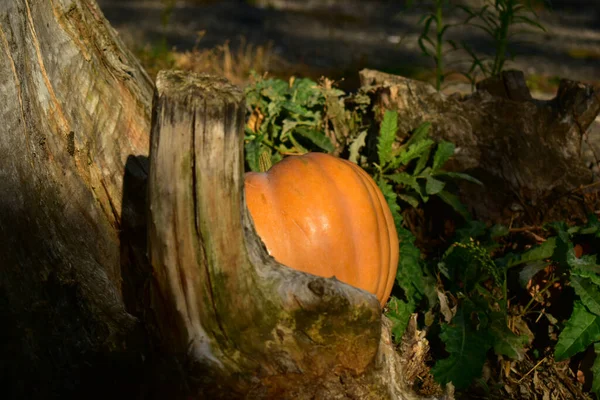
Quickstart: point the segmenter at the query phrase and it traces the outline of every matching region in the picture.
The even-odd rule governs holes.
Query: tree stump
[[[362,85],[373,90],[376,103],[381,109],[393,109],[398,111],[399,140],[423,122],[432,122],[432,137],[438,140],[446,140],[456,144],[456,151],[449,165],[452,170],[466,172],[478,178],[484,183],[483,187],[468,183],[460,183],[461,198],[477,219],[502,223],[541,224],[552,220],[576,218],[584,219],[592,210],[581,196],[580,188],[592,182],[592,172],[586,166],[582,158],[582,137],[600,111],[600,95],[593,86],[562,79],[555,99],[546,101],[533,99],[526,85],[524,75],[518,71],[505,71],[502,75],[479,83],[475,93],[465,96],[447,96],[437,92],[430,84],[371,70],[364,70],[360,72]]]
[[[213,399],[238,397],[292,399],[328,399],[352,397],[368,399],[403,399],[414,398],[405,381],[400,360],[390,343],[389,329],[382,326],[380,305],[374,295],[332,279],[326,279],[287,268],[270,257],[256,233],[243,196],[243,139],[245,103],[241,91],[223,79],[207,76],[164,71],[158,74],[154,106],[150,158],[149,193],[149,238],[150,256],[162,304],[158,320],[162,336],[172,352],[180,355],[193,372],[200,397]]]

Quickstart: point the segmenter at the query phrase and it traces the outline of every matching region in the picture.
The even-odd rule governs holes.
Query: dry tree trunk
[[[129,283],[124,273],[132,257],[122,265],[120,248],[124,214],[128,213],[123,202],[123,181],[126,170],[134,177],[147,174],[135,156],[148,154],[152,84],[136,60],[122,45],[93,0],[2,0],[0,4],[0,329],[0,398],[71,398],[82,390],[93,397],[119,388],[136,392],[142,366],[141,347],[133,343],[143,340],[137,320],[125,309],[124,288]]]
[[[384,323],[382,331],[381,311],[377,299],[372,295],[335,280],[322,278],[290,269],[275,262],[267,253],[255,231],[243,198],[243,139],[245,103],[240,90],[223,80],[208,76],[187,75],[179,72],[160,72],[157,80],[151,145],[149,187],[149,243],[151,260],[163,302],[158,320],[161,331],[172,352],[183,355],[194,371],[193,378],[200,381],[199,392],[202,398],[225,399],[245,395],[252,398],[303,399],[359,398],[364,399],[406,399],[415,397],[407,386],[400,359],[390,343],[390,333]]]
[[[526,85],[524,75],[518,71],[508,71],[499,76],[479,83],[476,92],[467,96],[446,96],[437,92],[430,84],[371,70],[364,70],[360,73],[362,86],[374,89],[377,104],[383,108],[398,110],[399,137],[406,135],[420,124],[427,121],[432,123],[432,137],[453,142],[457,147],[452,163],[453,170],[470,172],[484,183],[484,188],[470,183],[461,185],[462,199],[478,219],[503,223],[539,224],[557,219],[585,218],[591,211],[579,187],[592,183],[592,171],[586,167],[582,157],[582,137],[600,111],[600,93],[593,86],[562,79],[555,99],[546,101],[533,99]]]

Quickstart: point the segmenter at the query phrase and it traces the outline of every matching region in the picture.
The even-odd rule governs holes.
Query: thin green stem
[[[508,42],[508,34],[509,28],[512,23],[513,15],[513,0],[508,0],[506,3],[506,8],[502,10],[498,10],[501,22],[499,31],[497,32],[496,41],[496,53],[494,63],[492,70],[492,75],[498,75],[502,71],[505,61]]]
[[[441,86],[444,78],[443,51],[443,0],[436,0],[436,15],[435,13],[436,19],[436,90],[439,91],[441,90]]]
[[[548,283],[545,287],[532,297],[523,310],[521,314],[521,316],[523,316],[527,314],[529,308],[535,300],[536,296],[542,294],[550,288],[554,283],[558,281],[558,280],[557,276],[548,282]]]

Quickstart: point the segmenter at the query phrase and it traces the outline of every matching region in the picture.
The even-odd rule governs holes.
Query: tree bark
[[[476,92],[466,96],[446,96],[437,92],[430,84],[371,70],[363,70],[360,74],[363,87],[372,88],[378,109],[394,109],[398,111],[398,139],[402,139],[423,122],[432,122],[432,138],[453,142],[457,148],[449,166],[451,170],[467,172],[483,181],[484,187],[467,183],[460,185],[462,201],[468,206],[477,219],[502,223],[541,224],[552,220],[585,219],[587,214],[594,211],[586,202],[581,187],[592,183],[592,173],[582,160],[582,137],[600,111],[600,95],[593,86],[562,79],[555,99],[545,101],[532,99],[523,75],[520,71],[506,71],[500,76],[478,83]]]
[[[145,167],[137,162],[135,156],[148,154],[152,84],[134,57],[126,50],[93,1],[51,0],[12,0],[0,2],[0,168],[0,311],[2,338],[0,342],[0,375],[2,398],[69,398],[85,394],[94,398],[118,388],[124,393],[136,393],[142,369],[141,344],[144,339],[137,319],[126,309],[123,287],[129,284],[122,270],[133,261],[121,264],[120,231],[123,227],[123,188],[124,171],[130,171],[133,177],[145,174]]]

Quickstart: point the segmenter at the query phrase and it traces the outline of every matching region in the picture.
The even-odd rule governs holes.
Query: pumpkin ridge
[[[348,210],[352,208],[351,203],[343,193],[345,192],[340,187],[336,179],[331,176],[331,172],[326,168],[323,168],[322,161],[328,162],[327,157],[311,157],[310,160],[335,189],[337,193],[337,199],[344,201],[344,221],[350,221],[350,223],[345,222],[345,226],[346,232],[352,231],[353,221],[348,218]],[[352,265],[356,265],[359,259],[357,255],[358,250],[354,241],[351,241],[352,249]],[[355,270],[352,277],[345,277],[353,279],[352,282],[360,282],[361,277],[359,272]],[[350,174],[354,175],[356,171],[350,170]],[[318,161],[313,158],[322,159]],[[318,153],[308,153],[311,154],[320,154]]]
[[[388,245],[389,255],[387,264],[389,264],[388,275],[385,281],[384,291],[383,294],[387,293],[391,293],[397,271],[398,259],[394,260],[394,253],[394,245],[399,248],[399,243],[397,243],[397,238],[398,238],[391,212],[388,207],[387,202],[379,190],[375,182],[372,179],[367,181],[372,187],[382,210],[386,229],[388,233],[385,237],[392,237],[396,239],[388,240]],[[365,171],[360,170],[361,174],[368,176]],[[396,265],[391,265],[393,261],[394,261]]]
[[[378,200],[377,192],[373,190],[373,183],[365,175],[367,174],[360,169],[356,168],[357,174],[358,177],[367,192],[369,196],[371,206],[374,211],[377,209],[376,204],[381,208],[381,204]],[[381,222],[378,213],[374,212],[377,227],[376,232],[378,232],[377,243],[380,249],[385,246],[388,251],[384,253],[389,253],[389,246],[390,248],[389,240],[386,240],[386,237],[389,237],[389,232],[387,232],[387,224],[382,224],[385,225],[387,235],[383,235],[381,231]],[[384,293],[381,286],[382,280],[381,273],[377,273],[376,295],[378,298],[382,298]],[[389,257],[380,257],[378,265],[386,265],[389,269],[390,262]],[[383,217],[385,220],[385,215]]]

